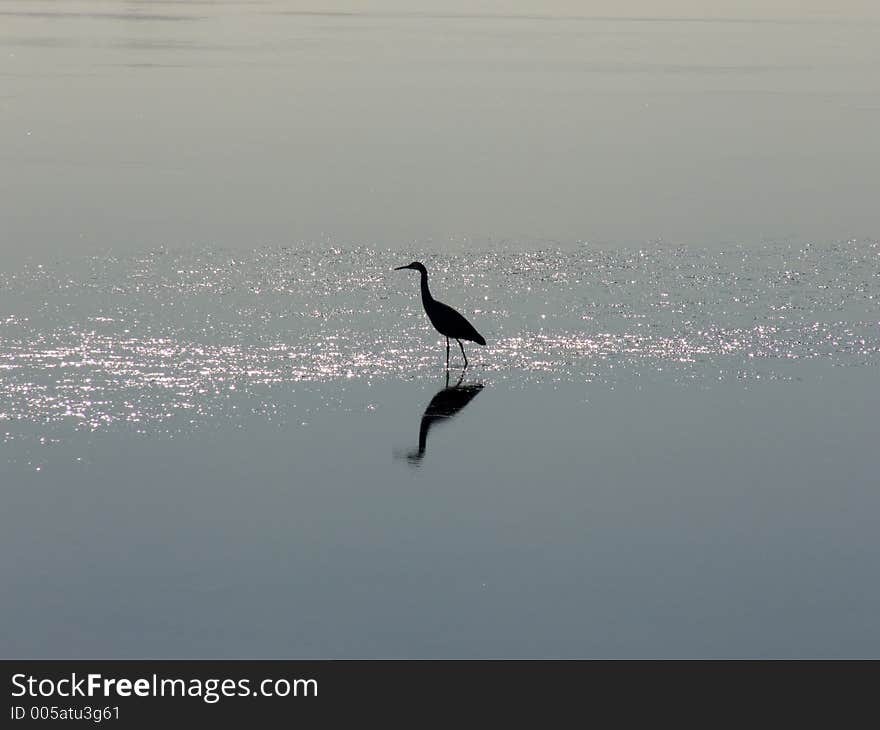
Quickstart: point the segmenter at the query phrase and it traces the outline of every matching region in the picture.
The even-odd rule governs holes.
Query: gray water
[[[245,248],[293,243],[427,247],[596,243],[640,245],[653,240],[709,246],[784,240],[801,243],[876,238],[879,225],[877,174],[880,164],[880,8],[873,2],[760,0],[640,0],[633,2],[554,0],[411,2],[384,0],[160,2],[110,0],[0,0],[0,231],[4,256],[53,255],[61,251],[136,252],[160,246],[211,245]]]
[[[725,253],[688,250],[491,253],[431,257],[435,294],[459,303],[490,340],[486,350],[469,346],[471,367],[444,375],[444,346],[420,310],[415,276],[389,270],[401,261],[400,252],[261,249],[246,255],[216,250],[82,261],[77,265],[31,267],[4,280],[1,368],[4,491],[2,571],[6,592],[2,652],[6,656],[530,657],[875,656],[880,649],[878,584],[877,383],[880,346],[880,269],[876,242]],[[453,417],[430,424],[419,455],[422,414],[436,392],[458,382],[484,386]]]
[[[732,3],[711,13],[685,0],[627,8],[576,3],[360,4],[0,1],[0,251],[0,479],[5,508],[0,513],[1,657],[875,657],[880,654],[876,453],[880,363],[880,245],[877,241],[877,12],[853,1],[831,13],[779,3]],[[445,370],[445,344],[422,314],[415,273],[392,269],[414,259],[426,262],[434,295],[462,310],[489,341]]]

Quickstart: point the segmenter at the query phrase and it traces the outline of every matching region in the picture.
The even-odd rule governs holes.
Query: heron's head
[[[416,270],[423,274],[427,275],[427,271],[425,266],[419,262],[413,262],[409,264],[395,268],[395,270],[410,269]]]

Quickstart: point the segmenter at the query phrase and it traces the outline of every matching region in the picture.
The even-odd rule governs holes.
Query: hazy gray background
[[[880,167],[880,10],[875,2],[678,2],[384,2],[162,2],[0,0],[0,245],[5,258],[192,244],[246,247],[307,241],[401,245],[410,241],[430,248],[510,241],[636,243],[657,239],[713,245],[774,239],[817,241],[876,236],[879,227],[877,172]]]

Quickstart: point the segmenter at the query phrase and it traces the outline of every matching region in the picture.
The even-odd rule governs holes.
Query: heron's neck
[[[428,302],[433,300],[433,299],[429,290],[427,272],[421,272],[421,294],[423,302]]]

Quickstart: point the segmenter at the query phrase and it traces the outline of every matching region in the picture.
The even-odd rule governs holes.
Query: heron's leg
[[[446,365],[448,371],[449,365],[450,345],[448,335],[446,338]]]
[[[468,367],[468,361],[466,357],[461,340],[456,339],[460,347],[464,361],[464,368]]]

